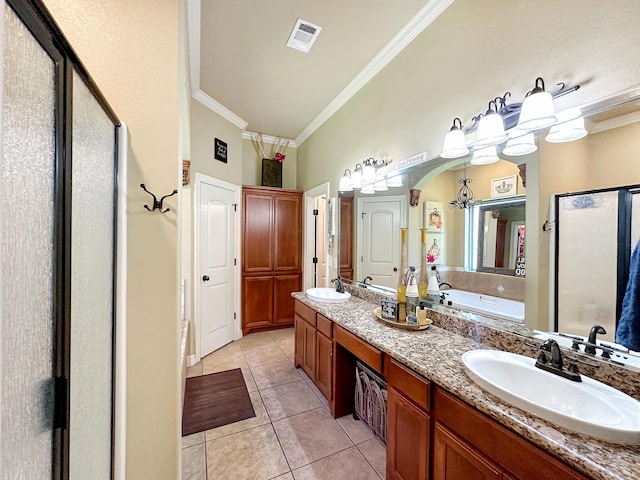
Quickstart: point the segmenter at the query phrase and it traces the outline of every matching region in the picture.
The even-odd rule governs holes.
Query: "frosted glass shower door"
[[[108,480],[111,476],[111,465],[113,345],[114,236],[115,226],[114,212],[115,190],[115,126],[78,74],[74,72],[73,81],[72,180],[72,224],[71,299],[70,386],[69,471],[71,479]]]
[[[53,394],[55,315],[55,182],[55,66],[52,60],[12,10],[4,4],[4,39],[2,103],[2,151],[0,201],[0,233],[2,242],[0,276],[0,409],[1,413],[0,460],[0,479],[47,479],[52,477],[53,439]]]
[[[618,243],[618,191],[602,192],[568,196],[559,198],[557,214],[559,239],[558,244],[557,317],[558,331],[587,336],[592,325],[602,325],[608,333],[601,338],[614,341],[616,322]]]

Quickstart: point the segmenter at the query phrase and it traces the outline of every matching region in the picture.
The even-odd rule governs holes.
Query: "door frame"
[[[236,265],[233,282],[235,289],[233,302],[235,314],[233,334],[235,340],[242,338],[241,327],[241,309],[240,300],[241,278],[241,259],[239,253],[241,249],[240,245],[241,239],[241,219],[242,215],[241,196],[241,187],[237,185],[196,172],[194,182],[192,203],[193,229],[193,238],[192,289],[195,333],[195,350],[196,362],[201,359],[201,315],[199,301],[199,287],[200,269],[199,262],[201,255],[199,249],[199,242],[201,225],[197,210],[199,206],[198,201],[203,183],[234,191],[234,199],[236,207],[235,223],[234,227],[235,231],[234,254]]]
[[[382,196],[362,196],[356,197],[356,211],[355,215],[356,229],[356,257],[354,263],[354,282],[362,276],[363,264],[363,249],[362,242],[363,238],[362,227],[362,216],[364,203],[377,203],[385,201],[400,201],[400,216],[399,223],[401,229],[407,225],[407,195],[384,195]],[[400,237],[400,231],[396,234]]]
[[[314,238],[314,218],[313,211],[315,198],[324,195],[329,201],[329,182],[325,182],[304,192],[304,217],[303,240],[303,291],[313,286],[313,248],[308,241]],[[325,253],[326,262],[325,271],[325,278],[329,281],[329,250],[327,241],[327,247]],[[326,235],[328,229],[327,224],[329,219],[325,213],[325,220],[324,231]]]

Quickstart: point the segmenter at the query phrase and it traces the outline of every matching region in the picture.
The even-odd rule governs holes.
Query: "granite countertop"
[[[601,441],[556,427],[552,424],[509,405],[478,387],[466,374],[461,358],[462,353],[473,349],[494,347],[484,341],[480,326],[469,321],[468,337],[434,326],[422,331],[407,331],[388,326],[379,321],[373,313],[376,304],[352,296],[349,302],[337,304],[323,303],[312,301],[302,292],[295,292],[292,296],[411,369],[494,419],[594,479],[617,479],[621,480],[640,479],[640,446],[623,446]]]

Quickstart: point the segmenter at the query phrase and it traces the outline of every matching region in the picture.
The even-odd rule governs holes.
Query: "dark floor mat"
[[[182,435],[185,436],[243,420],[256,415],[240,368],[232,370],[190,378],[186,379],[186,386],[182,425]]]

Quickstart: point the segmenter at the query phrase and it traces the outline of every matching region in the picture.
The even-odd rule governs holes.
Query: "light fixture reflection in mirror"
[[[499,159],[495,145],[491,146],[474,151],[472,158],[470,163],[474,165],[484,165],[494,163],[498,161]]]
[[[532,132],[521,135],[517,132],[507,143],[502,153],[508,156],[517,156],[526,155],[535,152],[537,149],[535,142],[534,134]]]
[[[548,134],[545,138],[546,142],[557,143],[568,142],[580,139],[586,136],[588,132],[585,128],[584,118],[578,108],[571,108],[558,113],[558,124],[552,126]]]

